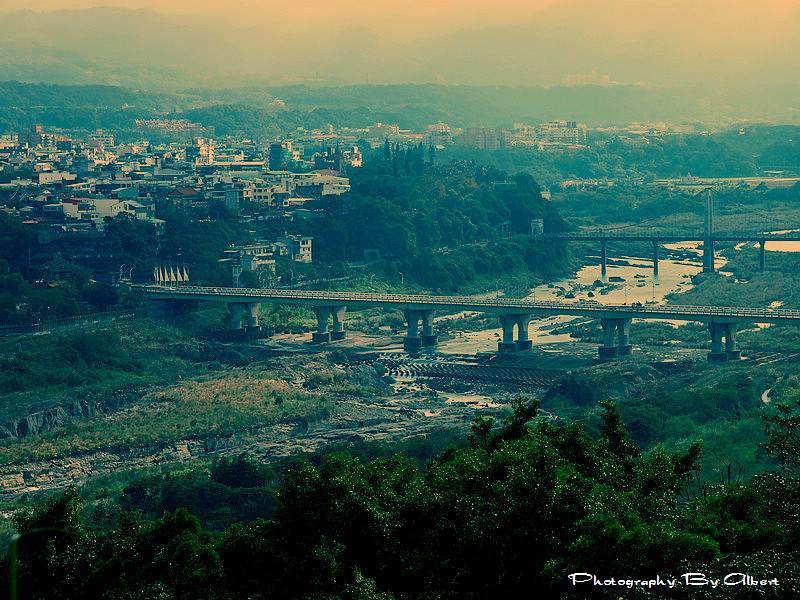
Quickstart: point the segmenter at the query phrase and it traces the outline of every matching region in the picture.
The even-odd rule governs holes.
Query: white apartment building
[[[275,253],[281,256],[288,256],[297,262],[312,263],[312,236],[286,235],[277,240],[274,245],[275,249]]]

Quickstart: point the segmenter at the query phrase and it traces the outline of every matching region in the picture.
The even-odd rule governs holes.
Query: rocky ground
[[[400,440],[417,436],[424,436],[436,429],[447,428],[467,430],[472,419],[487,406],[478,402],[450,404],[443,398],[424,396],[414,397],[413,392],[407,392],[404,399],[394,398],[391,404],[383,406],[361,400],[343,399],[338,402],[335,413],[328,419],[312,422],[289,422],[261,427],[224,436],[210,435],[185,438],[168,443],[137,447],[108,448],[79,454],[0,467],[0,502],[12,501],[23,494],[84,484],[91,479],[122,471],[132,471],[188,461],[208,460],[215,457],[232,457],[245,453],[266,458],[284,457],[303,452],[312,452],[330,444],[360,440],[365,441]],[[138,405],[125,410],[143,410]],[[114,413],[104,418],[116,418]]]
[[[339,395],[332,414],[323,420],[286,422],[239,431],[233,434],[192,436],[164,443],[131,447],[109,447],[82,453],[0,467],[0,503],[12,503],[25,494],[59,489],[122,472],[165,467],[189,461],[208,461],[217,457],[233,457],[245,453],[267,459],[320,450],[326,446],[356,441],[400,441],[430,434],[443,429],[467,432],[474,418],[482,414],[501,418],[510,414],[509,404],[514,398],[544,396],[570,369],[594,362],[598,347],[573,341],[560,344],[545,344],[528,351],[506,356],[449,355],[438,352],[411,358],[402,352],[400,338],[354,334],[335,347],[353,364],[370,365],[378,375],[393,377],[393,386],[385,395],[366,398]],[[67,406],[31,414],[25,419],[7,423],[2,431],[7,437],[62,427],[81,419],[122,419],[128,411],[163,410],[161,406],[149,406],[141,399],[150,389],[127,391],[124,397],[110,398],[100,404]],[[229,346],[227,351],[241,357],[278,356],[281,365],[296,386],[302,387],[304,365],[323,349],[310,345],[304,336],[285,335],[247,344]],[[700,358],[696,352],[676,349],[638,349],[651,360],[671,361]]]

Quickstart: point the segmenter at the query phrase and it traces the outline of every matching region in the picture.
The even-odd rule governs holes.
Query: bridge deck
[[[581,231],[580,231],[578,232],[560,232],[544,233],[537,236],[546,239],[607,241],[655,241],[668,242],[695,241],[702,242],[705,238],[705,233],[689,232],[672,232],[668,231],[654,232]],[[737,232],[715,232],[710,236],[712,241],[760,242],[765,241],[800,241],[800,232],[796,231],[784,233],[771,233]]]
[[[385,294],[321,291],[181,286],[134,285],[152,297],[166,299],[191,299],[238,303],[269,302],[310,306],[336,306],[363,307],[378,306],[397,309],[470,311],[503,314],[571,314],[596,318],[643,318],[718,323],[760,322],[800,325],[800,310],[744,307],[721,307],[644,304],[602,304],[598,302],[580,300],[573,302],[538,301],[498,298],[477,298],[471,297]]]

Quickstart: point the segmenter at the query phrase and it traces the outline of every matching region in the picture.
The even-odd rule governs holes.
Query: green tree
[[[46,499],[27,510],[16,512],[13,518],[14,527],[21,536],[17,544],[18,560],[18,589],[21,598],[73,598],[75,587],[82,574],[81,551],[86,535],[83,519],[82,505],[77,488],[71,486],[66,491]]]
[[[764,413],[764,419],[769,440],[765,448],[767,452],[778,460],[783,468],[794,477],[800,476],[800,399],[790,402],[776,404],[773,411]]]

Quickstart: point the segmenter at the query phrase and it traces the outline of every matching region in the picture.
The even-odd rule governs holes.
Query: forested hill
[[[495,169],[478,167],[469,163],[432,168],[422,158],[422,149],[404,149],[387,145],[385,158],[351,173],[351,192],[340,197],[327,196],[307,206],[320,210],[323,218],[309,219],[302,232],[314,236],[315,261],[362,261],[367,251],[377,250],[388,266],[406,273],[425,288],[451,291],[477,284],[483,279],[504,275],[533,273],[543,275],[565,272],[570,258],[563,244],[545,244],[530,236],[532,219],[542,219],[546,231],[564,230],[567,226],[552,204],[543,199],[538,185],[530,175],[520,174],[513,177]]]
[[[651,598],[701,599],[798,598],[798,479],[775,471],[748,481],[692,493],[701,442],[673,454],[659,447],[644,456],[624,429],[618,407],[606,402],[600,409],[603,422],[600,439],[591,439],[582,420],[561,426],[537,417],[538,403],[518,403],[513,414],[498,428],[486,417],[476,419],[466,445],[450,448],[423,466],[400,455],[365,463],[340,453],[330,453],[318,467],[304,461],[283,476],[272,518],[233,525],[216,534],[204,530],[199,519],[183,507],[148,521],[140,511],[118,512],[115,521],[101,528],[86,527],[83,503],[75,487],[16,513],[13,525],[26,538],[20,545],[19,589],[25,596],[44,600],[70,598],[268,599],[273,600],[341,599],[346,600],[474,600],[540,598],[584,599]],[[195,503],[207,503],[224,496],[262,511],[268,485],[268,467],[244,458],[213,463],[204,487],[188,488],[185,470],[166,477],[171,499],[192,492]],[[797,444],[787,416],[775,419],[770,452],[791,454],[787,466],[797,467]],[[151,502],[145,493],[155,478],[125,488],[128,506]],[[106,500],[96,510],[112,511],[114,507]],[[10,569],[2,563],[0,583]]]
[[[100,85],[88,85],[78,86],[25,83],[17,81],[0,82],[0,133],[12,133],[35,124],[68,129],[120,128],[127,129],[132,127],[136,118],[147,118],[163,108],[166,98],[157,94],[137,92],[118,86]]]
[[[365,85],[337,87],[301,85],[265,88],[195,89],[163,93],[136,91],[124,87],[97,85],[53,85],[0,81],[0,132],[10,132],[33,124],[70,129],[89,129],[99,127],[121,130],[132,128],[134,118],[186,118],[217,129],[219,135],[263,136],[303,127],[314,128],[329,124],[339,127],[365,127],[377,121],[419,131],[440,120],[456,127],[493,127],[521,122],[533,123],[558,119],[577,120],[590,126],[655,121],[678,122],[701,122],[716,126],[746,120],[800,122],[800,113],[782,101],[791,90],[751,90],[743,97],[740,90],[701,87],[681,88],[650,88],[634,85],[537,88],[489,86],[450,86],[429,84]]]
[[[0,82],[0,106],[27,109],[41,107],[53,107],[62,108],[84,106],[90,106],[96,108],[121,108],[126,106],[141,105],[148,107],[154,106],[154,101],[157,95],[137,92],[118,86],[100,85],[88,85],[78,86],[37,84],[14,81]]]

